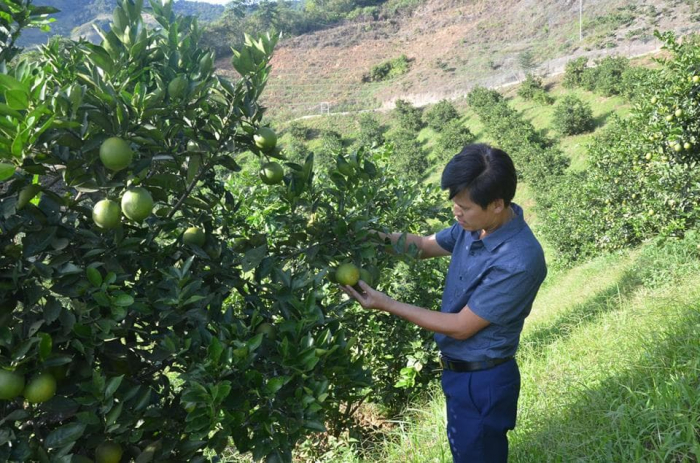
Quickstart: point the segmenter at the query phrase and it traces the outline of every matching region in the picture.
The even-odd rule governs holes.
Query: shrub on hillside
[[[445,125],[438,137],[437,144],[438,149],[441,154],[440,158],[446,162],[453,156],[462,150],[464,146],[474,141],[474,136],[470,130],[458,119],[454,119]]]
[[[622,95],[629,100],[635,100],[640,95],[644,93],[649,82],[651,82],[657,71],[649,68],[635,66],[633,67],[629,67],[623,72],[620,85],[621,95]]]
[[[517,94],[522,98],[526,100],[532,100],[537,92],[544,91],[542,83],[542,79],[538,76],[528,73],[524,81],[520,85],[518,89]]]
[[[588,65],[588,58],[584,57],[569,60],[566,64],[564,78],[562,84],[565,88],[573,89],[582,86],[584,73]]]
[[[502,102],[504,98],[498,91],[484,87],[477,86],[470,91],[467,97],[467,101],[469,106],[475,109],[478,108],[482,109],[490,107]]]
[[[299,141],[304,141],[308,140],[309,136],[309,128],[297,121],[295,121],[290,123],[288,131],[292,138]]]
[[[415,132],[403,128],[399,128],[388,136],[388,141],[394,146],[394,152],[393,167],[399,172],[403,172],[406,178],[411,180],[418,181],[422,180],[429,165],[426,151],[416,136]]]
[[[369,147],[376,145],[380,145],[384,143],[384,129],[375,115],[370,113],[361,113],[357,121],[358,127],[358,132],[357,143],[362,146]]]
[[[527,74],[526,79],[521,84],[518,90],[518,95],[526,100],[531,100],[541,104],[551,104],[554,102],[554,98],[548,94],[545,88],[543,87],[541,78],[532,74]]]
[[[629,60],[625,57],[607,57],[597,62],[596,68],[589,68],[586,72],[591,74],[587,80],[593,91],[604,96],[612,96],[622,93],[622,82],[623,74],[629,67]]]
[[[427,125],[429,127],[438,132],[440,132],[450,123],[454,120],[459,118],[460,114],[450,101],[443,99],[428,110],[424,116],[424,121]]]
[[[407,56],[402,54],[399,57],[383,62],[372,67],[368,75],[363,76],[363,81],[378,82],[388,80],[406,73],[410,70],[410,61]]]
[[[591,106],[574,95],[566,95],[555,107],[553,119],[553,125],[556,131],[563,135],[573,135],[593,131],[595,124]]]
[[[416,133],[420,131],[423,127],[422,113],[422,109],[414,106],[411,102],[402,99],[398,99],[395,103],[394,115],[398,122],[399,128],[409,131]]]

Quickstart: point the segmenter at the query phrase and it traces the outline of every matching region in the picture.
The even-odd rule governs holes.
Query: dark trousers
[[[442,387],[446,397],[447,409],[447,434],[454,463],[506,463],[508,458],[508,446],[507,431],[515,428],[517,405],[520,388],[520,373],[515,359],[489,369],[472,372],[459,372],[443,370],[442,377]]]

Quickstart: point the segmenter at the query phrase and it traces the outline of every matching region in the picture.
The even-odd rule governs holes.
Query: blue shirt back
[[[477,361],[512,356],[516,352],[525,318],[529,315],[534,299],[547,273],[543,249],[524,220],[522,208],[515,204],[510,204],[516,214],[513,219],[482,239],[479,231],[471,232],[464,230],[458,223],[437,233],[436,238],[439,245],[452,253],[442,299],[441,312],[458,313],[466,306],[479,316],[491,323],[467,340],[458,340],[442,334],[435,333],[435,339],[442,354],[452,360]]]

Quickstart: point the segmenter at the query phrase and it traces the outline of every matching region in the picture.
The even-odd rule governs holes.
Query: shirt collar
[[[483,244],[488,250],[489,252],[493,252],[496,248],[522,230],[525,225],[523,210],[519,205],[511,202],[510,206],[515,213],[515,216],[505,224],[500,227],[493,232],[489,234],[481,240]],[[472,232],[472,234],[475,238],[475,241],[479,240],[478,236],[480,231]]]

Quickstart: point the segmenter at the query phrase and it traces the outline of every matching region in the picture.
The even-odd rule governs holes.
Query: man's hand
[[[366,283],[361,280],[357,283],[363,292],[361,293],[351,286],[346,286],[340,285],[341,289],[350,297],[358,301],[363,308],[368,309],[386,310],[389,301],[393,300],[385,294],[372,288]]]

